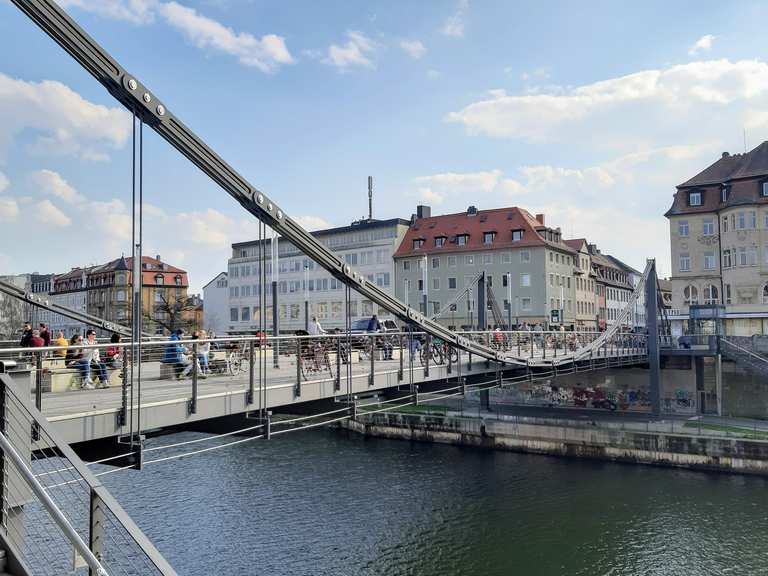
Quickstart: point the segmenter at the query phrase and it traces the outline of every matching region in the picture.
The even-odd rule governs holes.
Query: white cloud
[[[172,1],[159,5],[158,10],[168,24],[183,32],[191,42],[201,49],[211,48],[235,56],[244,65],[256,68],[264,72],[275,72],[281,65],[294,63],[294,61],[282,37],[272,34],[264,35],[259,39],[248,33],[242,32],[238,33],[216,21],[200,14],[195,10]]]
[[[291,218],[298,224],[306,230],[311,231],[331,228],[333,225],[321,217],[312,215],[303,215]]]
[[[701,37],[689,48],[688,53],[690,56],[694,56],[701,52],[711,50],[713,42],[716,38],[716,36],[708,34]]]
[[[124,20],[136,24],[145,24],[153,21],[154,17],[153,9],[156,4],[155,0],[59,0],[59,4],[64,8],[70,8],[74,7],[86,11],[95,13],[103,17],[119,20]]]
[[[35,219],[42,224],[60,227],[68,227],[73,221],[49,200],[45,199],[37,203],[33,207]]]
[[[48,169],[44,169],[33,173],[31,179],[34,185],[40,188],[43,193],[55,196],[70,204],[77,204],[85,201],[85,197],[82,195],[63,178],[59,173]]]
[[[6,175],[4,173],[0,172],[0,193],[3,193],[10,186],[10,182]]]
[[[11,222],[15,221],[19,214],[19,209],[17,201],[13,198],[9,197],[0,197],[0,222]]]
[[[346,44],[340,45],[333,44],[328,48],[326,57],[322,61],[323,63],[334,66],[342,72],[353,66],[358,66],[370,68],[376,67],[370,57],[376,52],[376,44],[360,32],[352,31],[348,31],[347,36],[349,39]]]
[[[415,59],[419,59],[426,53],[426,49],[422,42],[418,40],[404,40],[406,39],[400,41],[400,45],[401,49],[405,51],[411,58]]]
[[[758,60],[713,60],[687,63],[663,69],[643,71],[572,88],[563,88],[545,93],[510,95],[501,90],[493,91],[490,96],[447,115],[446,120],[463,124],[469,133],[534,141],[543,141],[588,135],[593,142],[601,135],[605,141],[616,139],[628,140],[625,134],[632,134],[632,142],[655,137],[675,124],[684,127],[688,135],[699,126],[705,126],[710,134],[713,114],[733,113],[748,102],[768,102],[768,64]]]
[[[30,82],[16,79],[0,74],[0,158],[4,156],[12,141],[23,131],[31,130],[38,136],[31,150],[50,152],[59,155],[74,156],[87,159],[87,152],[99,147],[102,154],[105,149],[115,149],[123,146],[130,134],[130,114],[120,107],[111,108],[88,101],[62,83],[54,81]]]
[[[436,204],[441,204],[451,197],[470,197],[474,194],[491,192],[495,190],[502,175],[501,170],[497,170],[462,173],[450,172],[418,177],[413,180],[418,186],[419,195],[422,200]]]
[[[464,36],[464,19],[469,6],[469,0],[459,0],[456,10],[445,22],[441,30],[441,34],[451,37],[460,38]]]

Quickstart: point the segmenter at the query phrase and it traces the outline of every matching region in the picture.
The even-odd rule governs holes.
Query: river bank
[[[427,413],[382,413],[362,415],[355,421],[341,423],[340,427],[365,436],[382,438],[436,443],[574,458],[591,459],[682,468],[768,476],[768,432],[701,424],[688,420],[649,421],[643,422],[590,421],[561,418],[543,418],[495,414],[468,416],[457,413],[447,412],[443,414]]]

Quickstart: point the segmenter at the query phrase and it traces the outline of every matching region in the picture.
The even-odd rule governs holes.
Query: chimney
[[[373,181],[372,176],[368,176],[368,205],[369,209],[368,214],[368,220],[372,220],[372,203],[373,185]]]
[[[536,213],[535,218],[542,226],[545,226],[545,215],[543,214],[537,214]]]
[[[478,210],[475,205],[470,205],[467,210],[467,215],[470,216],[476,216],[478,212]]]
[[[726,158],[730,156],[729,152],[725,151],[723,152],[722,153],[722,158]]]
[[[161,260],[161,256],[160,255],[156,255],[156,260],[159,262],[163,261]]]
[[[417,205],[416,218],[417,220],[431,217],[431,208],[426,205]]]

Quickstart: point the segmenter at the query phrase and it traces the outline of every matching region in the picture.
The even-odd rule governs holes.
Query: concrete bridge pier
[[[484,411],[490,411],[490,389],[481,389],[480,392],[480,409]]]

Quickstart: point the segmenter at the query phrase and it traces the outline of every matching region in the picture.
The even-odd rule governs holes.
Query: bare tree
[[[153,310],[153,314],[150,315],[145,313],[144,318],[148,326],[157,327],[161,327],[165,333],[170,333],[180,328],[187,332],[191,331],[195,327],[194,314],[197,304],[192,297],[186,297],[171,301],[168,300],[164,292],[160,292],[159,297],[160,301],[154,303]]]
[[[20,331],[26,318],[24,318],[24,305],[15,299],[8,296],[0,295],[0,338],[13,340],[20,338]]]

